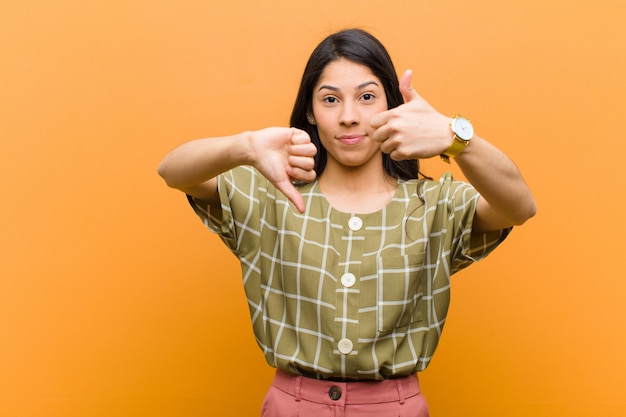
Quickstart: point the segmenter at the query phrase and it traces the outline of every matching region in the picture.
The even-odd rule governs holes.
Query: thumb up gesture
[[[445,151],[450,145],[452,138],[450,127],[451,118],[444,116],[438,112],[412,88],[412,70],[407,70],[400,79],[399,87],[405,103],[395,108],[381,113],[372,118],[370,123],[375,129],[373,139],[381,143],[381,150],[395,160],[424,159],[439,155]]]

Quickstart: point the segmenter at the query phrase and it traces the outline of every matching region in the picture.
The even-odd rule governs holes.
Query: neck
[[[318,182],[323,194],[333,207],[341,211],[359,213],[368,213],[376,211],[386,206],[393,196],[396,188],[397,180],[388,175],[381,166],[379,170],[366,169],[362,167],[350,167],[331,165],[326,167]]]

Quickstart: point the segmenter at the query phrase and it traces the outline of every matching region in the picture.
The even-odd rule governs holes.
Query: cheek
[[[367,129],[371,130],[375,130],[371,125],[371,120],[376,116],[382,112],[388,110],[385,108],[383,109],[374,109],[366,114],[364,116],[362,120],[362,124],[367,127]]]
[[[320,135],[324,135],[331,131],[334,125],[331,117],[327,114],[317,114],[315,116],[316,126]]]

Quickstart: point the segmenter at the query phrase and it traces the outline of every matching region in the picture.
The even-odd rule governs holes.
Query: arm
[[[165,181],[168,186],[179,190],[194,197],[212,204],[219,202],[216,177],[220,174],[239,165],[246,164],[251,161],[249,141],[244,133],[233,136],[225,137],[200,139],[182,144],[167,154],[158,167],[158,173]]]
[[[240,165],[250,165],[255,167],[292,201],[300,211],[304,210],[302,197],[291,183],[293,179],[311,182],[315,177],[313,157],[316,149],[305,132],[291,128],[269,128],[253,132],[246,132],[231,136],[195,140],[181,145],[166,155],[159,165],[158,172],[170,187],[178,189],[213,206],[217,206],[219,199],[216,177],[220,174]]]
[[[455,160],[468,180],[477,190],[480,194],[474,219],[473,232],[485,232],[522,224],[537,213],[534,199],[530,190],[524,181],[520,172],[513,162],[507,156],[494,146],[485,140],[475,135],[471,140],[469,145],[457,156]]]
[[[474,219],[473,232],[480,233],[522,224],[536,213],[535,200],[515,164],[503,153],[487,141],[475,135],[467,146],[455,159],[465,176],[480,194]],[[370,123],[377,129],[373,137],[381,143],[381,150],[397,160],[408,159],[422,159],[438,156],[447,150],[452,142],[453,137],[450,127],[451,119],[439,113],[411,87],[411,72],[407,70],[400,82],[400,89],[405,99],[405,104],[377,115]]]

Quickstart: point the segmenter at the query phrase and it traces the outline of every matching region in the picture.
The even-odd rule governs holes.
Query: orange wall
[[[235,259],[197,220],[181,195],[166,188],[156,173],[157,161],[174,146],[192,138],[286,124],[304,62],[314,45],[330,31],[353,25],[369,29],[387,45],[400,71],[413,67],[415,88],[444,114],[461,113],[472,118],[479,133],[506,151],[521,167],[538,200],[539,215],[510,238],[491,258],[454,277],[452,309],[441,346],[430,368],[421,377],[434,416],[626,416],[626,319],[624,135],[622,126],[626,109],[626,3],[620,0],[430,1],[421,0],[217,1],[210,0],[4,1],[0,2],[0,376],[0,417],[88,417],[255,416],[272,375],[253,339]],[[439,161],[427,161],[427,172],[436,176],[445,168]]]

